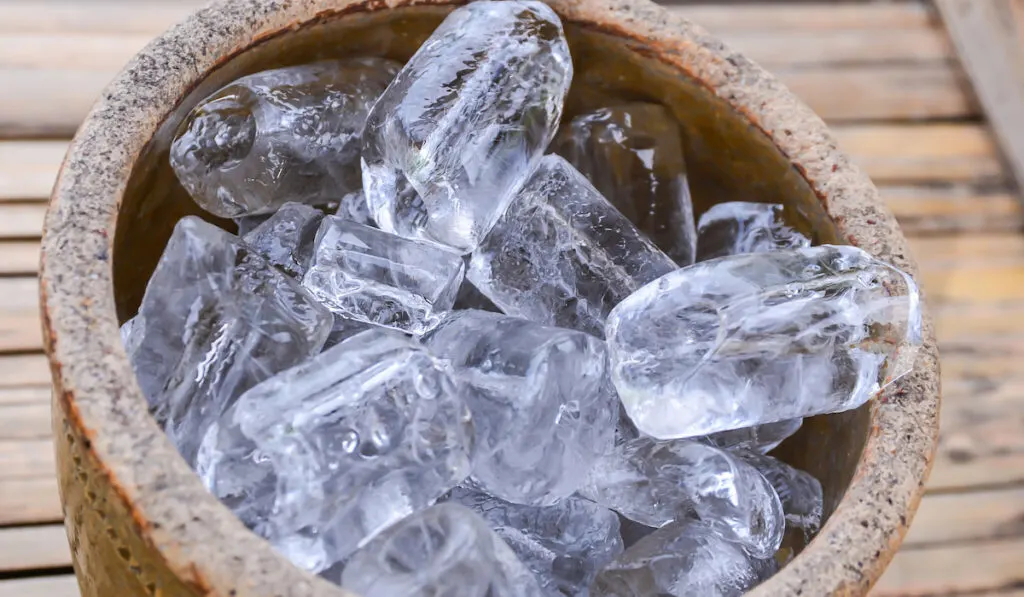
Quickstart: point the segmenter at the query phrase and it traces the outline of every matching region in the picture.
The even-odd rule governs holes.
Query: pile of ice
[[[720,203],[694,224],[679,127],[669,109],[655,104],[624,103],[577,116],[558,129],[573,67],[560,20],[545,4],[527,0],[474,3],[454,11],[404,66],[377,57],[319,62],[253,74],[232,83],[195,107],[173,142],[170,161],[181,183],[205,211],[237,220],[240,237],[193,217],[179,221],[147,288],[139,313],[123,329],[127,349],[155,417],[212,492],[245,523],[295,562],[366,597],[735,595],[777,570],[784,533],[814,534],[822,517],[822,488],[813,477],[765,454],[800,427],[803,417],[857,408],[907,369],[921,327],[916,287],[907,275],[851,246],[815,246],[783,222],[781,205]]]

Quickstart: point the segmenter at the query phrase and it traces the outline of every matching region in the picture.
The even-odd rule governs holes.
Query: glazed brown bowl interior
[[[839,234],[810,187],[766,136],[705,88],[654,59],[635,52],[618,36],[568,23],[566,28],[576,73],[566,110],[565,120],[582,111],[628,101],[651,101],[670,108],[682,126],[688,173],[697,215],[717,202],[736,200],[782,203],[790,223],[819,243],[840,243]],[[115,301],[121,322],[135,314],[148,280],[177,220],[188,214],[198,214],[231,230],[232,222],[219,220],[200,211],[172,173],[167,156],[170,142],[186,114],[205,97],[235,78],[263,70],[329,58],[377,56],[406,61],[444,17],[448,8],[420,6],[326,19],[270,38],[230,58],[203,79],[166,120],[134,166],[118,216],[113,254]],[[785,460],[821,479],[825,493],[825,516],[831,515],[849,485],[868,433],[868,406],[855,411],[812,418],[777,451]],[[801,540],[791,547],[802,549]]]

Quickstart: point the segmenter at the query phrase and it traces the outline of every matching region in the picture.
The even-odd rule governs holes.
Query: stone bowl
[[[112,82],[77,133],[57,181],[46,220],[40,280],[44,335],[54,381],[53,418],[61,494],[75,570],[85,597],[150,595],[197,596],[342,596],[346,592],[291,565],[245,527],[203,487],[151,418],[120,340],[118,326],[136,311],[142,292],[176,220],[197,210],[171,174],[167,158],[169,141],[185,113],[203,97],[234,78],[255,71],[327,57],[377,55],[406,60],[453,6],[446,0],[222,0],[198,12],[150,44]],[[917,271],[897,224],[868,178],[842,153],[822,121],[769,74],[689,21],[643,0],[548,0],[565,21],[577,71],[567,115],[614,100],[652,100],[668,106],[682,123],[697,214],[719,200],[754,200],[786,204],[791,223],[820,243],[850,243],[913,273]],[[925,317],[925,342],[913,372],[859,410],[814,418],[780,448],[783,458],[817,476],[824,484],[827,521],[818,535],[778,574],[753,591],[753,595],[862,595],[877,580],[899,545],[918,504],[936,445],[939,403],[938,362],[931,324]]]

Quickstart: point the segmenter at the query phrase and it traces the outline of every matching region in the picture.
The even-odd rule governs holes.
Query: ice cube
[[[276,269],[234,236],[193,216],[179,221],[148,284],[136,324],[137,344],[131,358],[138,381],[157,419],[186,460],[191,463],[209,425],[244,391],[278,372],[288,368],[319,352],[331,328],[332,316],[296,282]]]
[[[356,58],[343,60],[330,60],[260,72],[241,78],[206,98],[190,113],[171,146],[170,162],[181,184],[202,208],[224,218],[273,212],[287,201],[319,205],[361,188],[360,158],[361,134],[369,110],[401,66],[381,58]]]
[[[414,334],[422,334],[435,326],[453,306],[457,291],[464,277],[465,263],[459,254],[434,244],[407,239],[336,216],[325,217],[316,236],[313,260],[302,284],[337,315],[345,318],[388,327]]]
[[[536,576],[545,594],[551,597],[575,596],[586,597],[589,586],[599,570],[623,552],[623,545],[618,516],[612,511],[590,501],[574,496],[568,497],[550,506],[542,507],[514,504],[475,490],[460,487],[453,490],[446,500],[465,506],[481,516],[500,537],[509,545],[519,558]]]
[[[545,3],[529,0],[477,1],[454,10],[407,63],[371,111],[366,126],[363,153],[364,186],[372,215],[381,229],[411,238],[427,239],[468,253],[476,246],[506,208],[517,188],[525,181],[556,131],[572,75],[572,64],[559,17]]]
[[[263,529],[265,536],[281,551],[303,566],[318,572],[342,560],[384,528],[429,505],[468,476],[472,452],[472,422],[461,393],[442,366],[415,341],[388,329],[374,328],[351,337],[310,360],[277,375],[246,392],[219,425],[231,433],[220,436],[229,443],[213,447],[221,452],[220,460],[255,449],[272,465],[276,478],[274,507]],[[215,462],[222,480],[226,466],[233,467],[236,463]]]
[[[468,386],[467,400],[476,424],[478,446],[472,479],[488,492],[510,502],[547,506],[577,490],[594,458],[611,449],[614,437],[614,424],[620,408],[607,378],[607,357],[603,343],[590,335],[575,331],[549,327],[516,318],[475,310],[454,311],[425,341],[430,352],[451,364],[459,379]]]
[[[646,283],[676,269],[676,264],[641,233],[578,172],[560,156],[550,155],[544,158],[508,209],[471,257],[467,278],[505,313],[547,325],[576,329],[602,337],[605,319],[613,306]]]
[[[704,443],[726,449],[743,449],[766,453],[777,447],[780,443],[797,432],[804,422],[802,418],[780,420],[776,422],[720,432],[696,438]]]
[[[713,527],[725,538],[740,544],[756,558],[770,557],[779,548],[785,528],[784,514],[780,499],[768,481],[752,466],[726,451],[687,440],[661,442],[648,438],[639,438],[616,447],[613,452],[599,459],[591,470],[580,494],[646,526],[659,527],[692,513]]]
[[[433,506],[394,525],[352,556],[341,576],[342,586],[363,597],[542,597],[543,593],[532,573],[478,515],[458,504],[444,503]]]
[[[612,378],[627,412],[640,431],[659,439],[690,437],[789,419],[856,408],[909,369],[922,332],[918,290],[910,276],[852,246],[825,246],[724,257],[680,269],[647,285],[616,306],[608,319],[607,334],[612,363]]]
[[[808,539],[819,529],[823,513],[823,489],[819,481],[807,472],[795,468],[773,457],[746,450],[736,450],[734,454],[757,469],[773,487],[780,498],[788,526],[802,529]]]
[[[746,553],[736,544],[724,539],[707,523],[693,520],[680,520],[669,524],[648,535],[629,548],[615,561],[600,572],[591,590],[592,597],[738,597],[776,571],[773,561],[768,559],[760,560]]]
[[[782,217],[783,205],[745,202],[727,202],[716,204],[701,216],[697,231],[697,262],[730,255],[765,252],[810,246],[810,240],[787,225]]]
[[[554,143],[554,150],[575,166],[611,203],[681,266],[694,263],[696,233],[679,126],[672,114],[662,105],[636,102],[604,108],[576,116],[568,126],[563,127]]]
[[[291,276],[301,278],[309,266],[312,256],[315,236],[324,215],[319,209],[299,203],[291,202],[285,204],[274,214],[242,237],[243,241],[264,257],[272,264]]]

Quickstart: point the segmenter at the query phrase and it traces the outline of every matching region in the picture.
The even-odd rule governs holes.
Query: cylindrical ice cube
[[[824,246],[724,257],[675,271],[639,289],[611,311],[606,330],[612,362],[612,377],[625,409],[639,430],[662,439],[688,437],[783,420],[856,408],[897,377],[906,373],[921,336],[921,316],[917,286],[910,276],[853,246]]]
[[[364,133],[363,164],[364,187],[373,216],[382,229],[407,237],[427,239],[467,253],[475,247],[506,208],[514,192],[525,180],[555,134],[572,76],[572,64],[559,17],[544,3],[530,0],[476,1],[453,11],[407,63],[370,112]]]
[[[359,165],[362,130],[369,110],[399,69],[398,63],[378,58],[358,58],[346,60],[334,60],[265,71],[241,78],[208,97],[191,112],[171,146],[170,162],[179,180],[200,207],[223,218],[274,212],[287,201],[315,204],[331,202],[362,188]]]

